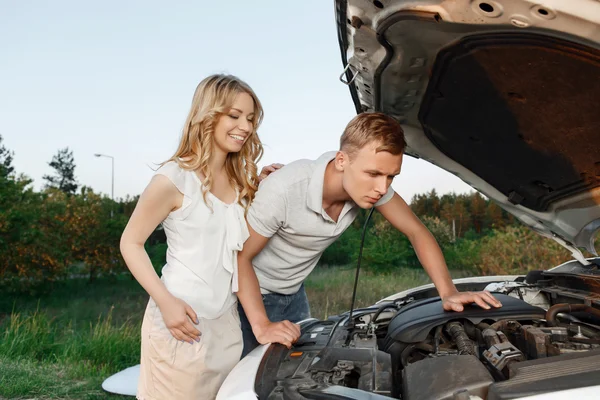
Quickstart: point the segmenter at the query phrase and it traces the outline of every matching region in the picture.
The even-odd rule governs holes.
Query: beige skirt
[[[215,319],[207,319],[199,318],[199,324],[194,324],[201,333],[200,342],[189,343],[178,341],[166,329],[159,309],[151,298],[143,318],[141,345],[141,367],[136,399],[145,400],[182,399],[214,399],[225,378],[239,360],[242,352],[243,344],[237,305],[235,304],[221,316]]]

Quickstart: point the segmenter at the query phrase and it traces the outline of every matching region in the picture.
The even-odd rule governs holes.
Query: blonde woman
[[[263,117],[261,104],[251,88],[236,77],[225,75],[213,75],[203,80],[197,87],[178,148],[174,155],[158,169],[141,196],[121,239],[121,252],[132,274],[150,295],[142,325],[140,378],[138,383],[137,398],[146,400],[165,399],[213,399],[224,379],[239,359],[242,351],[242,338],[237,310],[237,255],[249,233],[243,215],[256,194],[258,182],[256,163],[262,155],[263,149],[256,131]],[[156,273],[143,246],[150,233],[162,222],[167,238],[167,264],[163,267],[161,279]]]

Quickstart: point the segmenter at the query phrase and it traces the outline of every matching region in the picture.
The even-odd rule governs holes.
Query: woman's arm
[[[160,309],[167,328],[176,339],[192,343],[199,340],[200,332],[190,323],[190,319],[198,324],[197,317],[193,309],[186,303],[172,295],[166,288],[156,273],[144,248],[144,244],[150,235],[161,222],[173,211],[181,207],[183,196],[166,176],[155,175],[140,197],[133,213],[121,237],[120,248],[124,259],[129,269],[135,278],[154,300]]]

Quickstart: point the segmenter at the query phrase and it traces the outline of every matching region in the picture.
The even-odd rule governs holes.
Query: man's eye
[[[369,176],[373,177],[377,177],[378,175],[377,173],[369,172],[369,174],[368,172]]]

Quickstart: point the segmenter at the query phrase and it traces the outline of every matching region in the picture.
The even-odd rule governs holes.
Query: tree
[[[455,197],[455,201],[453,203],[447,202],[442,206],[441,215],[442,219],[446,221],[454,230],[456,237],[462,237],[467,230],[470,228],[471,216],[465,204],[465,199],[462,197]]]
[[[475,192],[472,196],[471,201],[471,210],[472,222],[476,232],[479,234],[482,232],[485,220],[486,214],[486,201],[479,193]]]
[[[53,156],[52,161],[48,163],[55,171],[55,175],[44,175],[43,179],[47,181],[46,187],[51,188],[56,188],[67,194],[74,194],[79,186],[76,180],[74,172],[76,167],[74,160],[73,153],[67,147],[59,150],[57,154]]]
[[[506,225],[503,216],[502,209],[496,204],[492,202],[489,202],[486,209],[486,217],[488,226],[494,229],[500,229]]]
[[[414,195],[411,201],[410,206],[412,210],[416,215],[420,217],[424,216],[435,217],[439,217],[441,209],[440,198],[439,198],[435,189],[433,189],[429,192],[424,194],[420,194]]]
[[[463,199],[459,198],[454,204],[452,209],[454,217],[456,222],[456,233],[457,237],[462,237],[467,230],[470,228],[471,216],[467,208]]]
[[[7,177],[14,172],[14,168],[12,164],[14,153],[5,148],[2,143],[3,139],[1,134],[0,136],[0,178],[4,178]]]

